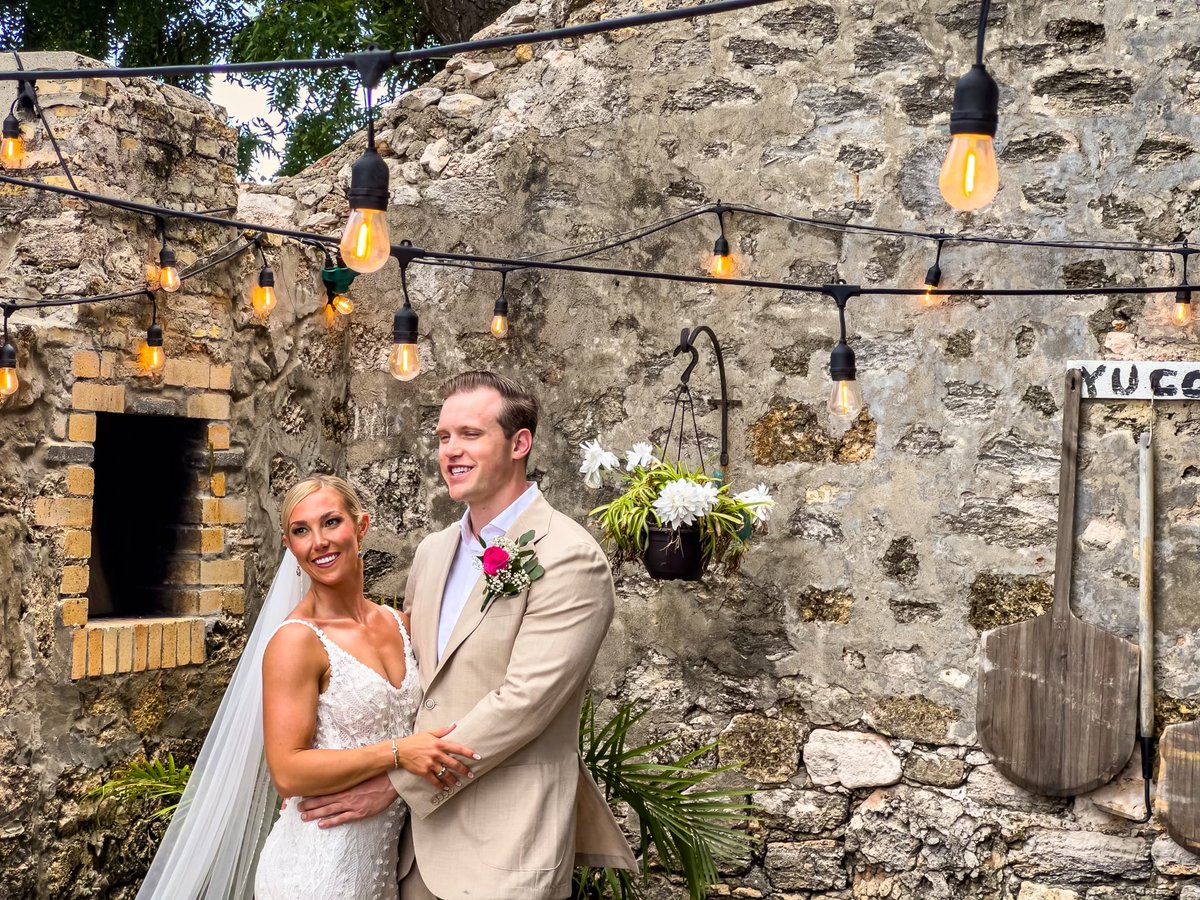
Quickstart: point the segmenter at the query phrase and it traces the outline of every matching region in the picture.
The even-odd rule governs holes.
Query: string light
[[[390,239],[386,218],[386,211],[390,196],[388,167],[376,150],[374,128],[374,116],[371,104],[371,85],[368,84],[366,93],[368,122],[367,147],[362,156],[352,165],[350,186],[347,193],[351,211],[339,245],[340,254],[347,266],[356,272],[365,274],[377,271],[385,265],[390,255]],[[370,76],[364,73],[364,82]]]
[[[942,272],[940,266],[940,258],[944,242],[940,239],[937,243],[937,249],[934,263],[927,271],[924,282],[925,292],[922,301],[925,306],[930,308],[940,305],[942,299],[940,295],[935,295],[931,293],[941,285]]]
[[[0,165],[6,168],[20,168],[24,162],[24,142],[20,124],[15,112],[20,110],[32,116],[38,110],[34,81],[20,79],[17,83],[16,95],[8,113],[0,127]],[[23,70],[19,57],[14,52],[19,68]]]
[[[163,348],[163,328],[156,323],[148,327],[144,351],[142,357],[142,365],[145,371],[152,374],[158,373],[165,367],[166,357]]]
[[[17,355],[15,347],[9,340],[8,331],[8,320],[11,313],[11,307],[5,305],[3,324],[3,345],[0,349],[0,397],[8,397],[14,394],[19,389],[20,382],[17,370]]]
[[[157,307],[155,294],[147,290],[147,294],[152,304],[152,321],[147,331],[145,340],[142,344],[139,351],[139,365],[146,374],[156,374],[162,371],[165,366],[166,358],[163,348],[163,329],[157,322]]]
[[[326,313],[327,324],[332,324],[337,314],[348,315],[354,311],[354,302],[345,295],[357,274],[346,265],[340,253],[334,258],[326,247],[325,252],[325,264],[321,271],[321,278],[327,294]]]
[[[1171,315],[1172,322],[1179,327],[1187,327],[1194,319],[1194,309],[1191,290],[1187,287],[1188,283],[1187,270],[1188,260],[1193,253],[1200,252],[1188,246],[1186,238],[1179,252],[1181,260],[1181,276],[1180,287],[1176,290],[1174,306]]]
[[[161,240],[161,246],[159,256],[159,287],[163,290],[174,293],[180,289],[181,281],[177,266],[177,260],[175,252],[168,244],[166,236],[166,224],[164,219],[159,218],[158,223],[159,236]]]
[[[251,290],[251,304],[255,315],[264,320],[277,305],[274,274],[268,263],[260,240],[256,243],[262,262],[256,285]]]
[[[400,270],[404,304],[395,314],[393,326],[393,345],[389,355],[388,365],[392,375],[400,381],[409,381],[420,375],[421,365],[418,344],[418,317],[411,305],[408,293],[406,277],[407,263],[402,263]]]
[[[725,233],[723,216],[727,210],[718,203],[715,211],[717,215],[719,224],[719,235],[714,244],[714,249],[709,261],[708,271],[713,277],[726,278],[733,277],[736,273],[736,265]]]
[[[856,375],[856,364],[855,355],[846,340],[845,306],[850,296],[857,293],[857,289],[847,285],[833,285],[830,291],[837,305],[839,315],[840,339],[831,352],[829,370],[833,384],[828,404],[829,413],[835,418],[844,422],[852,421],[857,415],[862,406],[862,398]]]
[[[23,163],[23,157],[24,151],[22,134],[19,123],[14,114],[10,111],[9,115],[4,119],[0,135],[0,161],[6,168],[20,168]]]
[[[995,197],[999,187],[999,176],[993,143],[998,124],[999,88],[983,63],[983,49],[989,0],[982,1],[978,28],[976,60],[971,69],[956,81],[950,124],[952,140],[939,175],[939,188],[945,201],[959,211],[975,211],[988,205]]]
[[[501,270],[501,284],[500,293],[495,302],[490,328],[492,334],[497,338],[505,338],[509,331],[508,306],[505,291],[507,271]]]

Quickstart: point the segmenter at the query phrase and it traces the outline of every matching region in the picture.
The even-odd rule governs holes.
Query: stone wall
[[[1033,797],[1004,782],[977,747],[974,709],[980,632],[1045,610],[1053,568],[1063,363],[1076,358],[1195,359],[1197,334],[1168,324],[1170,297],[973,298],[926,309],[904,299],[852,299],[848,319],[868,409],[848,430],[834,425],[823,408],[836,313],[828,299],[809,295],[522,271],[509,278],[512,331],[502,343],[488,333],[496,275],[414,265],[410,274],[426,372],[402,385],[383,370],[400,283],[394,266],[353,286],[357,310],[343,331],[321,332],[313,260],[284,247],[284,303],[267,329],[243,325],[232,334],[233,426],[245,439],[247,605],[254,607],[276,552],[270,521],[281,487],[313,466],[343,469],[365,492],[375,525],[368,538],[369,590],[397,596],[416,542],[460,514],[437,479],[432,431],[441,379],[469,367],[491,366],[533,384],[545,409],[533,465],[553,503],[580,519],[607,495],[582,488],[577,444],[593,437],[618,448],[663,432],[681,364],[670,357],[682,325],[710,324],[724,345],[732,395],[730,477],[738,484],[769,483],[779,500],[771,534],[756,543],[740,574],[691,585],[654,583],[632,565],[618,575],[618,614],[591,681],[598,695],[648,706],[644,737],[676,736],[681,750],[721,737],[720,762],[744,761],[738,778],[761,807],[755,852],[727,868],[719,896],[1087,900],[1200,895],[1200,861],[1172,845],[1157,820],[1140,826],[1097,805],[1129,804],[1139,785],[1071,801]],[[522,255],[603,237],[716,199],[858,223],[1040,237],[1168,240],[1195,227],[1197,57],[1184,37],[1200,26],[1197,11],[1164,2],[994,4],[987,62],[1001,85],[1000,197],[979,216],[952,216],[935,188],[954,80],[971,62],[976,3],[812,1],[460,59],[382,114],[381,149],[392,170],[392,236],[435,249]],[[194,742],[215,695],[144,730],[127,719],[146,692],[200,691],[159,672],[61,688],[65,646],[29,649],[53,601],[46,586],[29,601],[5,596],[4,781],[27,792],[15,834],[0,840],[0,867],[27,891],[62,892],[59,871],[94,886],[127,884],[137,862],[114,863],[120,830],[91,822],[78,792],[127,756]],[[1157,676],[1161,725],[1200,712],[1196,641],[1197,414],[1193,404],[1087,403],[1082,433],[1074,604],[1081,617],[1129,638],[1136,636],[1136,438],[1154,419],[1159,468]],[[749,276],[917,286],[933,256],[927,243],[851,235],[734,214],[728,232]],[[945,285],[984,287],[1171,283],[1169,258],[1107,252],[952,246],[942,256]],[[342,190],[365,141],[361,135],[303,174],[240,198],[242,215],[336,232],[346,211]],[[37,468],[50,404],[66,402],[69,378],[46,375],[45,399],[0,429],[24,428],[27,466],[5,453],[4,497],[44,494],[55,470]],[[608,254],[616,265],[698,271],[717,232],[709,216]],[[499,31],[634,12],[640,4],[522,4],[502,18]],[[1,563],[36,582],[53,560],[21,502],[2,521],[19,550]],[[227,666],[241,622],[223,614],[211,626],[209,655]],[[48,747],[70,728],[101,745],[85,754]],[[693,388],[712,397],[717,378],[704,348]],[[715,452],[718,414],[700,406],[705,452]],[[680,887],[660,880],[658,895],[680,896]],[[43,877],[22,861],[41,852]]]
[[[23,385],[0,405],[0,831],[0,896],[83,897],[132,896],[164,823],[129,809],[116,813],[84,796],[116,768],[141,758],[175,754],[180,763],[192,762],[241,646],[247,595],[253,612],[278,560],[271,491],[280,489],[271,463],[292,453],[307,467],[338,467],[344,452],[334,433],[277,415],[285,397],[300,397],[315,410],[337,410],[344,391],[344,329],[327,330],[316,313],[317,282],[306,260],[303,280],[295,276],[297,249],[266,246],[285,286],[274,318],[262,325],[250,312],[247,288],[260,263],[245,252],[185,281],[179,293],[157,292],[157,321],[164,327],[167,366],[156,376],[139,367],[139,351],[152,317],[148,298],[18,311],[9,322]],[[88,79],[39,83],[39,98],[78,185],[83,190],[188,210],[235,210],[240,200],[233,165],[237,140],[222,111],[182,91],[152,83]],[[98,416],[114,413],[199,420],[207,451],[191,461],[196,483],[182,514],[178,552],[170,562],[166,613],[145,619],[101,617],[97,609],[102,583],[90,561],[99,536],[92,532]],[[92,296],[157,284],[158,243],[154,219],[8,185],[0,187],[0,297],[32,301],[75,295]],[[166,229],[182,269],[236,249],[244,237],[229,229],[172,220]],[[27,164],[21,175],[68,187],[43,127],[26,122]],[[58,68],[96,65],[71,54],[23,54],[25,66]],[[154,482],[117,499],[131,522]]]

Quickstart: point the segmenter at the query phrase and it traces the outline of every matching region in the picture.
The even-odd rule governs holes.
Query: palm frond
[[[139,800],[157,800],[161,806],[151,816],[156,817],[168,815],[174,811],[182,795],[191,772],[191,765],[177,766],[172,754],[168,754],[166,763],[159,760],[137,761],[120,770],[109,779],[87,793],[88,797],[99,799],[101,807],[108,799],[120,804]]]
[[[691,900],[701,900],[718,878],[716,859],[732,859],[748,851],[752,838],[736,827],[744,822],[754,806],[746,801],[746,791],[702,788],[702,784],[735,767],[703,768],[696,761],[716,748],[715,743],[696,748],[672,762],[649,762],[650,757],[674,742],[670,739],[627,748],[629,731],[647,712],[624,703],[606,723],[597,727],[594,705],[589,695],[581,712],[580,749],[585,765],[605,791],[606,799],[626,803],[637,816],[640,832],[641,880],[622,870],[581,870],[576,881],[576,899],[611,896],[617,900],[639,900],[648,872],[648,851],[653,848],[665,869],[684,876]]]

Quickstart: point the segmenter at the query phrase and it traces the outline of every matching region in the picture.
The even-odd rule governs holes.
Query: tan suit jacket
[[[402,844],[400,875],[408,873],[414,853],[425,885],[438,898],[484,900],[561,900],[569,895],[574,866],[636,868],[629,845],[578,754],[578,721],[587,678],[613,616],[615,599],[609,563],[590,533],[539,495],[505,536],[514,540],[531,529],[537,557],[546,573],[521,595],[499,597],[482,612],[483,578],[476,584],[450,637],[441,661],[436,663],[438,623],[445,583],[460,539],[459,523],[426,538],[417,549],[406,587],[405,606],[412,615],[414,645],[425,695],[414,726],[417,731],[458,723],[449,739],[473,748],[483,759],[470,763],[475,777],[448,793],[436,791],[425,779],[402,770],[389,773],[394,787],[410,808],[409,835]]]

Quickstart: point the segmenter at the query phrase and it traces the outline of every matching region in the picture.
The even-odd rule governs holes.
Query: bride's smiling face
[[[347,511],[341,497],[333,490],[326,487],[316,491],[297,503],[291,512],[284,540],[304,571],[315,582],[332,585],[356,574],[359,566],[358,550],[368,526],[368,516],[364,513],[360,522],[356,522]]]

